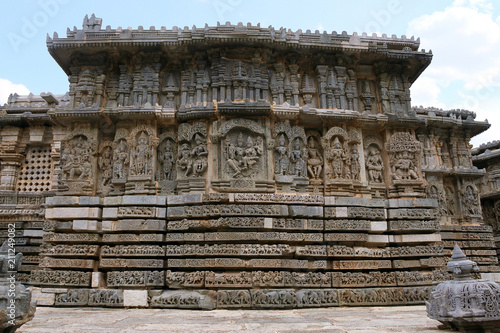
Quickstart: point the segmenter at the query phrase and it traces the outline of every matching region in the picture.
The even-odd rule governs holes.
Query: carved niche
[[[324,163],[323,152],[321,144],[321,137],[320,133],[316,131],[311,130],[306,132],[307,142],[307,171],[310,183],[315,189],[319,185],[323,183],[323,165]]]
[[[308,185],[307,176],[307,160],[308,152],[306,146],[307,139],[303,127],[292,126],[287,122],[278,122],[274,124],[273,135],[275,144],[274,151],[274,167],[275,179],[278,186],[278,190],[283,190],[288,192],[294,190],[300,192],[305,191]]]
[[[74,108],[97,108],[101,107],[102,96],[103,97],[105,76],[102,72],[102,69],[90,68],[83,69],[79,67],[71,67],[70,84],[70,90],[69,94],[72,100],[72,104]]]
[[[432,199],[436,199],[438,203],[438,216],[442,217],[448,215],[448,211],[445,192],[441,183],[442,182],[434,181],[429,181],[428,184],[426,191],[427,197]]]
[[[410,103],[411,100],[410,95],[408,79],[407,75],[383,73],[378,76],[379,80],[381,104],[383,113],[394,114],[399,117],[408,117],[411,108]]]
[[[461,204],[462,216],[466,218],[482,218],[482,213],[480,208],[480,204],[478,192],[476,187],[472,183],[466,182],[462,187],[459,193],[461,198],[460,203]]]
[[[157,153],[157,164],[156,179],[159,185],[161,193],[170,194],[174,194],[176,183],[176,174],[177,148],[176,135],[172,129],[169,129],[162,133],[159,138],[159,143]]]
[[[129,133],[127,129],[123,128],[118,128],[115,134],[114,140],[112,144],[113,153],[112,170],[112,176],[111,180],[113,191],[116,193],[123,193],[124,189],[124,185],[127,181],[129,173],[130,152],[130,148],[127,140]]]
[[[95,166],[94,166],[96,150],[96,131],[88,126],[77,125],[75,129],[67,135],[65,139],[61,142],[61,156],[60,163],[61,167],[60,176],[60,190],[76,194],[91,194],[94,188],[94,184]]]
[[[270,138],[269,123],[264,126],[261,122],[249,119],[233,118],[233,119],[218,121],[214,123],[214,134],[211,135],[211,140],[214,146],[214,150],[217,160],[214,164],[214,179],[211,186],[220,191],[270,191],[274,190],[274,184],[272,180],[272,169],[270,166],[272,159],[272,151],[274,147],[274,142]]]
[[[110,141],[105,141],[100,144],[99,148],[98,165],[99,172],[98,181],[98,187],[101,193],[108,193],[111,182],[113,175],[113,143]]]
[[[205,191],[206,180],[205,180],[208,163],[207,134],[207,130],[206,123],[202,122],[197,122],[193,124],[185,123],[180,124],[178,128],[178,137],[177,141],[178,145],[176,167],[177,169],[178,189],[180,193],[187,193],[192,192]]]
[[[142,193],[155,193],[155,183],[154,185],[156,150],[159,142],[154,129],[152,125],[148,123],[139,123],[130,133],[126,140],[129,147],[129,157],[127,182],[125,186],[126,193],[133,193],[137,194]]]
[[[384,186],[384,165],[382,155],[382,150],[383,146],[382,141],[377,137],[373,136],[369,136],[364,139],[365,165],[368,182],[372,185],[377,185]]]
[[[330,192],[333,191],[333,187],[337,185],[360,183],[360,165],[359,150],[360,136],[359,132],[353,129],[349,130],[349,134],[343,127],[331,127],[321,140],[323,149],[325,153],[324,161],[325,165],[326,184],[330,187]]]
[[[422,154],[422,144],[415,139],[413,135],[407,132],[395,132],[390,138],[389,142],[386,143],[386,149],[389,156],[390,174],[392,186],[390,189],[391,195],[416,196],[425,196],[423,192],[425,183],[421,170]]]

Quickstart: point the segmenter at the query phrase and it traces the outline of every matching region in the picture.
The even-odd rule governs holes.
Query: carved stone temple
[[[15,224],[17,250],[25,255],[18,279],[32,286],[38,305],[183,308],[281,308],[335,306],[424,304],[435,285],[452,277],[445,268],[456,242],[478,266],[480,275],[500,280],[492,227],[484,224],[478,187],[486,172],[472,165],[470,138],[488,129],[489,123],[476,120],[471,111],[413,108],[410,104],[410,86],[431,62],[432,53],[419,49],[419,39],[288,30],[241,24],[183,28],[102,28],[102,20],[93,16],[84,18],[82,29],[67,30],[66,37],[46,37],[49,52],[69,77],[68,94],[12,95],[0,112],[0,187],[1,243],[8,223]]]

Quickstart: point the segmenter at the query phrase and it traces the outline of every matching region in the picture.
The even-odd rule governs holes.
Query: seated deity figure
[[[255,145],[251,136],[248,136],[247,141],[247,146],[245,150],[245,155],[243,159],[245,169],[246,168],[250,168],[257,163],[259,159],[259,155],[263,153],[262,152],[261,147]]]
[[[414,180],[419,178],[415,170],[415,167],[410,155],[409,155],[407,151],[403,151],[405,152],[400,153],[398,158],[396,162],[393,167],[393,172],[392,177],[396,180]]]
[[[192,170],[191,151],[188,143],[184,143],[181,147],[180,152],[179,150],[177,165],[183,170],[185,170],[185,175],[186,177],[190,174]]]
[[[247,171],[253,168],[257,163],[261,154],[263,153],[261,145],[262,142],[259,140],[254,144],[253,138],[250,136],[247,137],[246,144],[245,148],[245,141],[242,133],[240,132],[236,140],[236,146],[231,143],[229,137],[226,138],[226,161],[229,167],[235,172],[232,176],[233,178],[236,177],[241,176],[243,172]]]
[[[196,176],[201,176],[208,166],[207,159],[208,152],[204,141],[200,135],[196,133],[195,138],[196,147],[191,151],[191,156],[194,161],[193,166],[193,171]]]
[[[316,150],[314,139],[311,137],[309,140],[309,142],[307,150],[307,160],[308,170],[310,177],[314,179],[318,179],[321,173],[322,169],[323,162],[323,158],[317,149]]]

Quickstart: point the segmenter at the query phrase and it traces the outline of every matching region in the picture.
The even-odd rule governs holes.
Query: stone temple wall
[[[476,185],[480,190],[482,210],[485,224],[491,227],[493,231],[497,255],[500,257],[500,148],[500,141],[493,141],[472,150],[473,160],[474,165],[487,171],[486,172],[482,179],[478,179]]]
[[[496,279],[500,277],[492,229],[483,220],[477,184],[486,171],[473,167],[469,139],[490,127],[488,123],[475,120],[473,111],[411,108],[409,88],[433,58],[412,38],[302,32],[239,24],[187,29],[101,29],[101,18],[85,17],[82,29],[68,30],[66,38],[47,38],[48,50],[70,78],[68,94],[12,95],[0,114],[0,191],[1,233],[13,222],[18,230],[17,247],[27,258],[17,277],[32,286],[40,305],[75,306],[131,306],[204,309],[223,308],[276,308],[359,305],[423,304],[434,285],[450,277],[443,269],[456,241],[479,265],[482,275]]]

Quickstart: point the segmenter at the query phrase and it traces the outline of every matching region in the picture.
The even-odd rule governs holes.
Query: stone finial
[[[428,317],[440,321],[447,328],[458,330],[462,332],[499,332],[500,322],[500,286],[496,283],[492,281],[482,279],[480,280],[472,279],[471,272],[475,272],[479,271],[477,264],[474,261],[468,260],[458,245],[455,245],[452,256],[452,260],[447,264],[448,270],[454,273],[454,280],[440,283],[430,295],[430,299],[426,304]]]
[[[468,280],[472,279],[471,272],[478,272],[479,270],[478,266],[474,261],[468,260],[458,244],[455,245],[452,255],[452,259],[447,265],[448,270],[454,274],[455,280]]]
[[[95,14],[92,14],[90,18],[88,18],[88,14],[84,16],[82,27],[84,31],[100,31],[102,23],[102,19],[100,18],[96,18]]]

